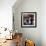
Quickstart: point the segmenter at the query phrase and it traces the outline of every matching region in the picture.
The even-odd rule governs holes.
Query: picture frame
[[[21,12],[21,27],[24,28],[29,27],[33,27],[33,28],[37,27],[37,13],[35,12]]]

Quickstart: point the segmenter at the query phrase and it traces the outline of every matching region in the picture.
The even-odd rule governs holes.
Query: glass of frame
[[[35,12],[21,12],[21,27],[36,27],[37,25],[37,13]]]

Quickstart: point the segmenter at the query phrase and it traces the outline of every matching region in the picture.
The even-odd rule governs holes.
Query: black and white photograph
[[[36,27],[36,12],[22,12],[21,15],[21,27]]]

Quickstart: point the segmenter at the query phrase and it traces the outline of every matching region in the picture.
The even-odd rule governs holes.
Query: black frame
[[[31,28],[29,27],[33,28],[37,27],[37,12],[21,12],[21,27],[24,28]],[[31,26],[24,26],[26,25],[23,26],[22,22],[23,24],[23,15],[24,17],[23,13],[24,15],[25,13],[30,14],[34,16],[33,19],[35,16],[35,22],[34,26],[29,25]],[[26,16],[27,15],[25,15],[25,16]],[[28,14],[28,16],[29,16],[29,15]]]

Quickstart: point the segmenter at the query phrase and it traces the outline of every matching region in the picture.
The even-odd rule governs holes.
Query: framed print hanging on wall
[[[21,27],[36,27],[37,25],[37,13],[35,12],[21,12]]]

